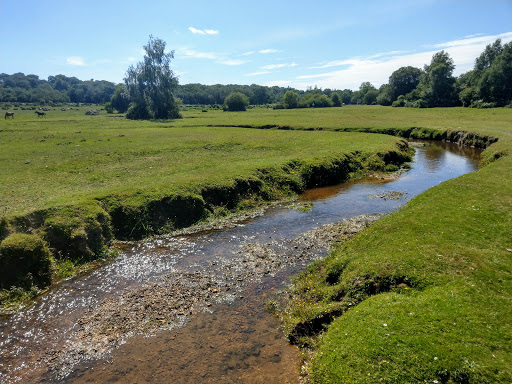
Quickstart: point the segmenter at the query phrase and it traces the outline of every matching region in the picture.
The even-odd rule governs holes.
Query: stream
[[[312,261],[327,255],[333,242],[348,239],[375,221],[381,215],[397,209],[416,195],[446,180],[477,170],[481,151],[449,143],[415,141],[410,143],[416,150],[412,168],[396,178],[370,178],[347,182],[336,186],[307,190],[296,202],[274,205],[261,214],[246,218],[224,228],[119,244],[121,254],[116,260],[82,276],[62,282],[38,299],[35,305],[16,314],[0,318],[0,383],[99,383],[150,383],[161,382],[184,383],[300,383],[300,351],[286,341],[275,316],[266,309],[267,303],[288,285],[291,277]]]

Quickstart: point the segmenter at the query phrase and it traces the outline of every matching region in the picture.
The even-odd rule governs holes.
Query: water
[[[299,203],[312,203],[312,208],[306,212],[284,206],[273,207],[262,216],[240,223],[232,228],[124,245],[119,259],[84,276],[61,283],[28,309],[0,321],[0,382],[184,382],[296,383],[299,379],[299,351],[286,342],[275,318],[264,309],[266,299],[280,290],[292,274],[304,266],[309,260],[300,259],[282,262],[282,268],[263,270],[269,266],[259,264],[259,251],[281,253],[297,236],[323,225],[363,214],[390,212],[418,194],[444,181],[476,170],[481,151],[441,142],[414,143],[417,152],[411,169],[396,180],[363,179],[335,186],[310,190],[300,196]]]

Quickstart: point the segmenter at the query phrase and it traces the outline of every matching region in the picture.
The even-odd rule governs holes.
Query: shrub
[[[243,94],[239,92],[231,92],[225,99],[224,103],[228,111],[245,111],[247,106],[249,105],[249,99]]]
[[[484,102],[486,101],[479,99],[481,100],[476,100],[472,102],[470,107],[473,108],[483,108],[481,109],[488,108],[493,108],[497,107],[497,104],[493,102]]]
[[[22,287],[28,289],[35,285],[41,288],[49,285],[51,278],[51,269],[50,252],[45,242],[39,236],[19,233],[15,233],[4,239],[0,245],[0,264],[2,267],[0,270],[0,288],[8,289],[13,286]]]
[[[397,100],[392,103],[392,107],[404,107],[406,105],[406,101],[404,96],[402,95],[400,95]]]
[[[422,99],[418,99],[410,102],[406,102],[405,106],[407,107],[420,108],[427,108],[428,106],[428,105],[426,101]]]
[[[105,105],[105,109],[108,114],[112,114],[114,109],[114,108],[111,103],[112,102],[106,102]]]

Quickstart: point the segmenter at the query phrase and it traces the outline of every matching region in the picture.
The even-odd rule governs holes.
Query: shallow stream
[[[121,254],[116,260],[85,275],[59,284],[27,310],[0,320],[0,382],[84,382],[263,383],[299,383],[300,351],[286,341],[274,316],[264,308],[267,300],[285,287],[291,275],[313,260],[325,255],[334,239],[348,238],[375,220],[378,214],[390,212],[420,193],[444,181],[477,170],[481,151],[441,142],[413,142],[416,153],[411,169],[396,179],[383,180],[372,178],[348,182],[337,186],[307,190],[296,203],[273,206],[260,215],[237,223],[227,228],[120,245]],[[335,224],[354,217],[346,223]]]

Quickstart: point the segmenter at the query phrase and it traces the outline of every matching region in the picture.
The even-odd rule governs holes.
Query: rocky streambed
[[[244,287],[258,281],[263,277],[304,261],[309,261],[325,255],[335,241],[343,241],[350,238],[377,220],[378,216],[362,215],[340,222],[328,224],[307,232],[294,239],[264,243],[246,241],[239,246],[232,258],[217,258],[209,262],[209,266],[202,271],[173,271],[161,277],[158,282],[151,282],[125,291],[119,296],[107,298],[99,305],[87,311],[76,321],[76,325],[66,343],[57,350],[48,351],[39,359],[56,378],[63,378],[73,372],[75,365],[86,360],[95,360],[104,358],[113,350],[135,335],[151,335],[163,330],[169,330],[184,324],[194,315],[218,303],[231,302],[243,296]]]

